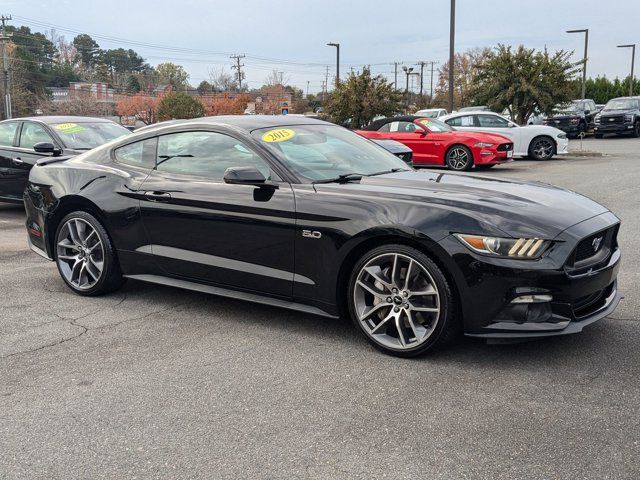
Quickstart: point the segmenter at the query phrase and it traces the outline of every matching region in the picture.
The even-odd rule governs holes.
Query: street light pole
[[[579,29],[575,30],[569,30],[565,33],[584,33],[585,35],[584,54],[582,63],[583,63],[582,79],[582,83],[581,98],[584,99],[586,94],[586,74],[588,55],[588,41],[589,29]]]
[[[619,45],[616,47],[621,48],[631,48],[632,50],[631,66],[630,79],[629,96],[633,96],[634,78],[634,70],[635,50],[636,44],[628,44],[624,45]]]
[[[403,66],[402,68],[406,75],[406,76],[405,99],[407,107],[409,106],[409,93],[408,95],[409,89],[409,77],[411,74],[414,68],[412,67]]]
[[[448,94],[449,98],[449,112],[452,112],[454,107],[454,54],[455,32],[455,0],[450,0],[450,31],[449,66],[449,90]]]
[[[335,80],[336,87],[338,87],[340,80],[339,65],[340,67],[340,45],[339,43],[335,43],[329,42],[331,43],[327,43],[327,46],[331,46],[336,47],[336,81]]]

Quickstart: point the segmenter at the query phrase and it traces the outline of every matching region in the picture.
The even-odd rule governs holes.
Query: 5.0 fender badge
[[[302,236],[308,238],[318,239],[322,236],[321,232],[317,231],[305,230],[302,231]]]

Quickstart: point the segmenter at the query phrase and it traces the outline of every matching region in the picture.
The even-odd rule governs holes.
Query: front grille
[[[624,116],[622,115],[618,115],[614,116],[602,116],[600,117],[600,121],[601,125],[614,124],[620,124],[624,123]]]
[[[611,253],[617,248],[617,236],[619,225],[616,226],[597,232],[581,240],[576,247],[570,256],[567,262],[567,266],[575,274],[582,273],[581,271],[601,267],[609,260]]]
[[[504,143],[499,145],[498,144],[497,151],[509,151],[513,150],[513,143]]]

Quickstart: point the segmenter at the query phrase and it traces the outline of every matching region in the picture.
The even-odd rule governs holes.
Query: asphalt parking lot
[[[238,478],[619,479],[637,479],[640,469],[640,139],[586,139],[584,149],[606,153],[604,157],[566,157],[545,162],[519,161],[490,170],[486,175],[540,180],[569,188],[589,196],[611,208],[623,221],[620,239],[624,257],[618,285],[626,296],[614,314],[577,335],[513,345],[489,345],[466,338],[449,349],[416,361],[388,357],[373,350],[347,322],[131,281],[120,292],[96,299],[73,295],[59,277],[55,265],[27,251],[22,208],[0,204],[0,478]]]

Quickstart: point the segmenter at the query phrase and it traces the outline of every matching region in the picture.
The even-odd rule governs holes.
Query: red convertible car
[[[507,138],[497,134],[491,134],[479,132],[457,131],[447,124],[431,118],[416,116],[399,116],[376,120],[356,133],[373,140],[392,139],[400,142],[413,150],[413,166],[419,166],[436,165],[445,166],[453,170],[462,171],[470,170],[474,166],[479,169],[487,169],[495,165],[512,161],[513,157],[513,143]]]

